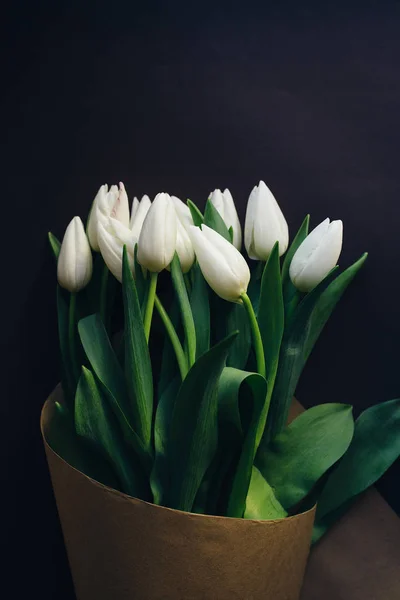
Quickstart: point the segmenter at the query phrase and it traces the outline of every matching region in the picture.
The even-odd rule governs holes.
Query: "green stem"
[[[149,340],[152,318],[155,300],[157,283],[158,273],[153,273],[153,271],[150,275],[150,282],[149,289],[144,317],[144,328],[147,342]]]
[[[246,292],[241,295],[243,303],[249,319],[249,322],[252,335],[257,365],[257,370],[259,374],[266,378],[266,370],[264,352],[262,340],[256,316],[250,299]]]
[[[106,264],[104,264],[102,273],[101,277],[100,296],[100,305],[99,310],[101,318],[105,325],[106,314],[107,302],[108,280],[109,276],[109,272],[108,268]]]
[[[79,379],[79,371],[77,362],[76,347],[76,293],[72,292],[70,295],[69,311],[68,320],[68,339],[70,356],[73,375],[76,385]]]
[[[183,381],[187,374],[188,370],[188,366],[185,354],[178,336],[170,318],[169,317],[157,295],[155,297],[155,306],[162,320],[169,337],[172,345],[175,352],[176,357],[182,380]]]

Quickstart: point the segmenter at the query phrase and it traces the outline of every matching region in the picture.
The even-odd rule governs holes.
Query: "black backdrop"
[[[122,9],[113,3],[19,2],[3,22],[5,47],[1,102],[5,126],[2,213],[2,369],[2,440],[6,477],[2,477],[3,518],[7,552],[13,566],[4,571],[13,575],[11,598],[27,597],[28,590],[44,599],[73,597],[38,429],[40,406],[58,379],[54,270],[45,239],[49,228],[60,236],[73,214],[85,216],[99,184],[124,180],[130,196],[164,190],[183,198],[188,196],[202,204],[212,188],[230,186],[242,216],[250,189],[263,177],[276,195],[294,233],[306,212],[311,212],[313,226],[327,216],[344,220],[344,248],[340,264],[347,265],[368,249],[369,261],[335,312],[311,358],[296,395],[306,405],[329,401],[349,402],[359,409],[400,395],[398,314],[400,243],[398,238],[400,185],[398,142],[400,136],[399,5],[376,3],[330,8],[256,8],[231,2],[226,9],[187,3],[127,5]],[[400,509],[400,499],[394,485],[400,470],[394,465],[379,487],[393,508]]]

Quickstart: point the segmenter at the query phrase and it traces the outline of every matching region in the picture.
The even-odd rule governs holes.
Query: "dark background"
[[[85,217],[99,184],[125,181],[130,197],[164,190],[183,198],[189,197],[202,204],[212,188],[229,186],[243,216],[249,191],[262,177],[275,194],[287,218],[292,236],[308,211],[314,226],[327,216],[344,220],[344,247],[340,265],[348,265],[368,249],[370,259],[335,312],[313,354],[296,393],[305,406],[328,401],[353,403],[357,414],[362,408],[400,395],[399,350],[400,175],[399,170],[400,105],[400,12],[398,3],[369,3],[300,7],[280,3],[278,8],[231,2],[226,7],[191,3],[127,3],[121,9],[117,3],[16,2],[2,21],[4,50],[1,102],[4,122],[2,211],[2,360],[1,437],[6,477],[2,477],[2,537],[7,557],[1,586],[11,575],[11,599],[39,595],[43,600],[72,598],[70,581],[38,427],[41,404],[59,379],[56,329],[54,268],[45,237],[50,228],[60,237],[74,213]],[[394,508],[400,510],[400,500],[395,484],[400,474],[398,464],[381,480],[380,491]]]

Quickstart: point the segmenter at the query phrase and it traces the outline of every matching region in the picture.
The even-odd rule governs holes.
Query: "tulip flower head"
[[[90,247],[81,218],[76,216],[72,219],[67,228],[62,243],[58,259],[57,268],[57,275],[60,286],[71,292],[77,292],[84,288],[90,281],[92,274],[92,255]]]
[[[139,240],[140,233],[146,216],[151,204],[150,198],[146,195],[143,195],[140,203],[136,197],[134,198],[130,222],[130,228],[135,237]]]
[[[187,273],[192,266],[195,259],[195,255],[192,243],[189,235],[187,231],[181,222],[178,217],[177,222],[176,252],[179,258],[180,263],[181,267],[183,273]]]
[[[190,229],[190,235],[194,250],[202,272],[204,277],[215,293],[225,300],[233,302],[238,302],[242,294],[246,292],[250,279],[250,271],[245,259],[239,251],[234,246],[218,233],[203,224],[201,228],[193,226]]]
[[[186,229],[193,225],[193,221],[191,213],[189,207],[176,196],[171,196],[171,200],[175,208],[178,218],[182,224]]]
[[[106,220],[99,223],[98,240],[102,257],[108,268],[118,281],[122,282],[122,269],[123,247],[126,245],[128,261],[133,273],[134,270],[134,253],[137,239],[133,234],[131,230],[116,219],[109,216]]]
[[[108,191],[107,183],[101,186],[93,202],[87,226],[87,233],[91,247],[98,253],[99,249],[98,234],[99,224],[104,222],[111,216],[127,226],[129,225],[129,203],[124,184],[120,182],[119,187],[113,184]]]
[[[249,197],[246,214],[244,235],[246,249],[250,259],[267,260],[276,242],[279,241],[279,254],[280,256],[286,252],[289,242],[288,225],[278,204],[272,193],[263,181],[260,181],[258,186],[254,187]]]
[[[343,230],[343,225],[341,220],[331,221],[328,217],[314,229],[305,239],[299,247],[294,255],[290,266],[289,273],[291,279],[296,288],[303,292],[309,292],[324,279],[327,274],[336,266],[342,248]]]
[[[137,258],[139,263],[153,273],[157,273],[163,270],[171,263],[176,249],[177,235],[177,222],[178,220],[175,209],[170,197],[167,193],[158,193],[148,211],[141,230],[139,238]]]
[[[241,227],[234,201],[230,192],[227,188],[222,193],[220,189],[214,190],[209,196],[208,198],[217,210],[224,221],[228,229],[232,226],[233,236],[232,244],[240,251],[242,243],[242,234]]]

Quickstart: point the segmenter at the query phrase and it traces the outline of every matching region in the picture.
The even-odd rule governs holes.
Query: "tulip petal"
[[[203,224],[202,229],[191,226],[190,233],[191,238],[199,264],[205,279],[216,293],[225,300],[232,301],[238,301],[242,293],[246,292],[250,277],[250,272],[247,264],[244,258],[236,249],[233,245],[216,232]]]
[[[85,287],[90,281],[92,274],[92,255],[90,247],[83,224],[80,217],[74,217],[67,227],[61,246],[57,266],[57,275],[59,284],[64,288],[71,292],[77,292]]]
[[[165,193],[159,193],[154,200],[148,212],[143,224],[139,239],[137,257],[140,264],[152,272],[159,272],[166,268],[171,262],[175,252],[177,232],[177,218],[175,209],[169,195]]]

